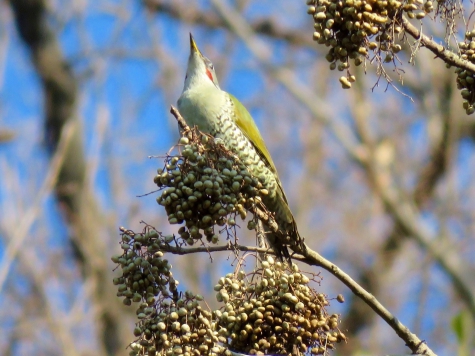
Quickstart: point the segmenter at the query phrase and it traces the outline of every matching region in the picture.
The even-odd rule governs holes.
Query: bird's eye
[[[211,70],[214,70],[214,66],[215,65],[211,64],[209,66]]]

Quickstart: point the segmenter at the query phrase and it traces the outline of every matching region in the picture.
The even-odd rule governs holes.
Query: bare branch
[[[172,105],[170,109],[170,113],[175,117],[180,127],[183,131],[189,131],[190,129],[186,122],[177,109]]]
[[[166,252],[178,255],[184,255],[198,253],[209,253],[227,251],[233,251],[252,252],[274,254],[274,252],[265,248],[260,248],[260,247],[240,245],[231,243],[226,244],[228,245],[210,246],[188,247],[186,248],[182,247],[178,247],[165,244],[160,244],[160,249],[162,252]],[[297,260],[302,260],[303,262],[303,257],[299,255],[300,259],[296,257]]]
[[[187,23],[203,25],[210,28],[228,28],[228,24],[221,17],[210,11],[200,11],[197,7],[192,8],[188,3],[181,4],[177,2],[166,2],[162,0],[144,0],[145,5],[150,11],[164,13],[168,14],[172,17],[183,21]],[[315,48],[315,43],[309,34],[305,32],[282,28],[280,24],[275,21],[266,18],[255,22],[251,26],[255,32],[264,35],[277,39],[284,40],[293,45]]]
[[[32,248],[25,248],[25,246],[31,246],[31,243],[24,244],[25,240],[17,231],[29,230],[31,226],[30,220],[37,217],[35,213],[38,209],[37,203],[44,194],[47,182],[51,182],[51,180],[46,179],[34,207],[29,209],[24,220],[26,227],[23,227],[20,222],[20,229],[15,225],[8,229],[0,229],[0,234],[9,238],[9,244],[7,249],[5,261],[2,265],[2,278],[4,278],[3,273],[8,272],[8,263],[12,262],[8,253],[11,253],[11,245],[15,246],[15,237],[21,239],[23,248],[14,252],[18,255],[13,257],[17,259],[19,267],[30,277],[31,289],[28,297],[34,299],[37,305],[36,309],[41,316],[46,320],[50,330],[57,339],[56,344],[57,350],[64,355],[71,356],[76,356],[81,355],[74,342],[74,335],[65,317],[58,312],[57,307],[48,295],[48,282],[46,279],[52,277],[46,273],[39,273],[39,266],[43,265],[39,260]],[[29,324],[34,316],[33,316],[27,312]],[[53,175],[55,170],[50,170],[49,176]],[[21,327],[19,331],[15,330],[15,332],[21,332]],[[57,163],[56,159],[53,163]],[[72,127],[67,130],[72,130]]]
[[[430,233],[416,218],[420,215],[416,207],[409,202],[402,199],[403,195],[393,187],[385,186],[383,189],[380,185],[379,178],[375,177],[377,182],[380,196],[389,212],[392,214],[398,224],[406,230],[430,255],[444,270],[450,277],[460,297],[465,303],[474,320],[475,318],[475,298],[470,286],[470,282],[463,279],[464,275],[458,266],[458,258],[443,244],[439,241],[433,239]]]
[[[312,266],[322,267],[333,275],[346,285],[353,293],[363,300],[394,330],[401,339],[403,339],[414,354],[421,354],[429,356],[437,355],[422,341],[405,326],[371,294],[362,287],[347,274],[334,264],[307,246],[305,255],[296,254],[292,255],[293,259],[306,263]],[[228,245],[191,247],[187,248],[172,246],[165,244],[160,244],[160,251],[180,255],[184,255],[196,253],[210,253],[224,251],[230,251],[255,252],[261,254],[274,254],[273,251],[258,247],[241,245],[229,243]]]
[[[41,212],[44,200],[53,190],[57,182],[60,171],[65,158],[68,147],[77,128],[77,122],[69,122],[64,128],[55,154],[52,158],[47,175],[34,201],[29,207],[18,227],[12,235],[9,241],[4,257],[0,266],[0,292],[2,290],[10,269],[11,265],[19,252],[29,234],[30,229]]]
[[[424,89],[412,85],[410,90],[417,92],[416,96],[426,98],[420,102],[427,113],[432,113],[428,120],[440,123],[442,133],[436,136],[435,142],[431,143],[430,158],[420,172],[418,181],[410,199],[414,201],[418,209],[432,197],[436,186],[445,175],[449,166],[451,148],[456,124],[452,118],[449,108],[451,99],[450,90],[453,86],[452,77],[447,71],[440,82],[442,90],[440,91],[431,86]],[[386,271],[392,267],[395,259],[400,255],[403,242],[410,236],[405,229],[396,222],[378,252],[378,256],[384,256],[381,260],[381,266],[376,273],[373,265],[364,267],[356,279],[367,289],[372,291],[375,295],[379,294]],[[374,151],[375,140],[370,134],[370,124],[366,113],[375,110],[362,94],[362,90],[351,91],[354,97],[351,107],[355,126],[362,141],[367,147],[371,147],[368,152]],[[350,334],[355,334],[369,323],[374,314],[369,313],[360,299],[351,299],[347,318]],[[436,107],[432,106],[433,101],[426,100],[430,96],[437,96],[437,100],[440,104]],[[388,182],[392,180],[388,170],[383,171],[378,174],[386,174]],[[373,181],[368,170],[368,166],[363,166],[371,181]],[[374,188],[376,196],[379,191]]]
[[[463,59],[452,51],[445,49],[443,45],[438,44],[433,40],[426,35],[423,34],[403,16],[402,19],[402,23],[405,30],[408,33],[415,39],[420,41],[421,44],[435,54],[439,58],[445,62],[449,64],[469,71],[475,74],[475,64]]]
[[[436,355],[429,347],[405,326],[370,293],[363,288],[347,274],[334,264],[316,252],[307,247],[304,262],[308,263],[308,264],[321,267],[328,271],[342,282],[356,295],[363,300],[394,330],[401,339],[403,339],[414,354],[418,354],[434,356]]]
[[[432,195],[436,185],[446,172],[450,159],[451,145],[453,137],[452,129],[453,121],[449,115],[444,115],[442,125],[442,133],[437,143],[431,148],[430,159],[421,171],[418,182],[413,194],[415,203],[420,208]]]

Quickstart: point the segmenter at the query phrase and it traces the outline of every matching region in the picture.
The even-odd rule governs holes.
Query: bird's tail
[[[279,259],[282,261],[286,260],[291,264],[291,257],[289,252],[289,248],[295,252],[302,253],[305,251],[305,245],[304,240],[299,234],[296,222],[292,214],[288,205],[287,200],[282,190],[279,190],[277,194],[273,197],[269,197],[268,201],[264,201],[265,206],[271,211],[275,213],[274,218],[278,226],[278,231],[272,231],[271,228],[265,225],[264,230],[266,234],[266,239],[271,248],[273,249]]]

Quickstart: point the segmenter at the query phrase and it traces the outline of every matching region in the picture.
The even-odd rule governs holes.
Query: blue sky
[[[265,86],[269,79],[241,41],[233,42],[230,53],[221,54],[227,48],[229,37],[222,31],[213,31],[183,24],[165,15],[147,16],[138,2],[131,2],[126,6],[125,21],[120,20],[116,15],[105,14],[102,6],[115,4],[108,1],[99,1],[97,5],[91,4],[80,16],[68,17],[68,10],[63,14],[67,20],[59,34],[60,44],[65,56],[71,63],[80,84],[78,114],[84,127],[85,151],[89,162],[95,162],[96,168],[90,178],[103,210],[114,216],[118,225],[129,223],[136,229],[140,228],[139,217],[130,220],[132,205],[136,205],[147,220],[163,214],[155,201],[156,194],[138,198],[137,196],[154,190],[153,180],[154,172],[161,164],[159,159],[148,159],[149,155],[164,155],[178,137],[175,123],[168,111],[181,92],[188,54],[188,32],[192,31],[199,46],[212,60],[216,58],[224,75],[220,80],[221,87],[231,92],[248,106],[265,138],[271,142],[270,130],[261,129],[280,125],[265,115],[267,111],[261,108],[263,92],[271,87],[270,94],[278,95],[276,101],[268,100],[271,105],[284,98],[293,101],[278,85]],[[1,26],[0,40],[7,44],[0,76],[3,80],[0,95],[0,128],[12,130],[16,136],[12,142],[0,145],[0,168],[5,178],[0,180],[0,213],[19,219],[45,178],[48,162],[48,155],[43,143],[43,101],[39,80],[31,64],[28,52],[19,38],[11,20]],[[31,229],[31,239],[37,234],[47,234],[47,242],[52,249],[70,251],[67,242],[67,230],[53,196],[49,196],[43,203],[41,216]],[[447,282],[446,277],[437,267],[429,267],[428,293],[432,296],[424,300],[427,313],[422,322],[422,337],[436,325],[438,315],[429,313],[450,303],[449,296],[438,290]],[[472,165],[474,149],[473,141],[466,139],[460,144],[455,164],[458,168],[458,185],[465,186],[472,183],[472,170],[462,168]],[[423,151],[427,141],[425,117],[420,119],[407,129],[411,150]],[[409,297],[405,304],[392,308],[403,322],[413,325],[420,301]],[[284,155],[302,151],[302,145],[297,138],[292,144],[290,140],[269,145],[270,150]],[[299,117],[284,124],[294,138],[309,124],[308,113],[299,113]],[[338,258],[339,250],[331,241],[341,239],[342,230],[335,229],[323,243],[325,256]],[[281,172],[285,186],[290,186],[299,175],[306,172],[297,160],[291,163],[294,168]],[[285,43],[264,39],[273,46],[275,63],[287,62],[289,49]],[[335,94],[330,100],[339,104],[337,111],[346,115],[344,97],[335,81],[327,84]],[[266,15],[272,2],[268,1],[260,5],[252,5],[245,14],[251,19]],[[348,161],[334,155],[335,161],[329,160],[323,163],[325,172],[341,172]],[[316,201],[313,213],[314,222],[329,213],[324,202]],[[315,53],[299,49],[295,55],[297,63],[309,63]],[[334,175],[333,184],[343,191],[353,176]],[[422,280],[411,280],[404,288],[409,296],[422,288]],[[414,114],[414,106],[407,99],[399,97],[395,101],[404,103],[401,108],[409,114]],[[423,219],[432,227],[437,227],[436,217],[427,212]],[[347,293],[345,288],[329,283],[329,293]],[[277,154],[276,165],[285,169],[287,163]],[[303,81],[310,80],[303,69],[295,74]],[[115,196],[114,186],[119,181],[121,185],[120,196]],[[343,212],[335,212],[335,225],[342,219]],[[214,285],[209,274],[203,277],[205,284]],[[321,141],[334,144],[328,134]],[[286,26],[294,25],[288,16],[284,22]],[[280,4],[274,10],[285,9],[285,5]],[[449,355],[450,350],[442,350],[441,355]],[[158,48],[164,52],[158,55],[153,51]],[[383,90],[374,95],[384,98]],[[305,18],[299,16],[296,21],[300,24]],[[4,253],[4,245],[0,243],[0,253]],[[0,306],[6,302],[0,294]],[[345,267],[351,271],[351,260]],[[326,276],[323,285],[333,277]],[[344,311],[345,305],[336,307]],[[100,134],[99,127],[106,127]],[[69,308],[67,303],[60,308]],[[165,80],[167,74],[171,79]]]

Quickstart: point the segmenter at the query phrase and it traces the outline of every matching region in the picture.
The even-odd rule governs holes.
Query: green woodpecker
[[[190,127],[198,126],[200,130],[222,140],[225,147],[239,157],[240,160],[246,164],[250,173],[259,179],[269,193],[261,198],[265,206],[272,213],[279,228],[278,232],[271,232],[269,228],[265,227],[267,240],[279,258],[285,257],[289,258],[288,246],[295,250],[300,251],[306,247],[298,233],[296,223],[290,209],[274,164],[267,148],[253,119],[245,107],[232,95],[220,89],[213,65],[209,59],[202,55],[190,33],[190,53],[183,91],[178,101],[178,109],[185,120]]]

